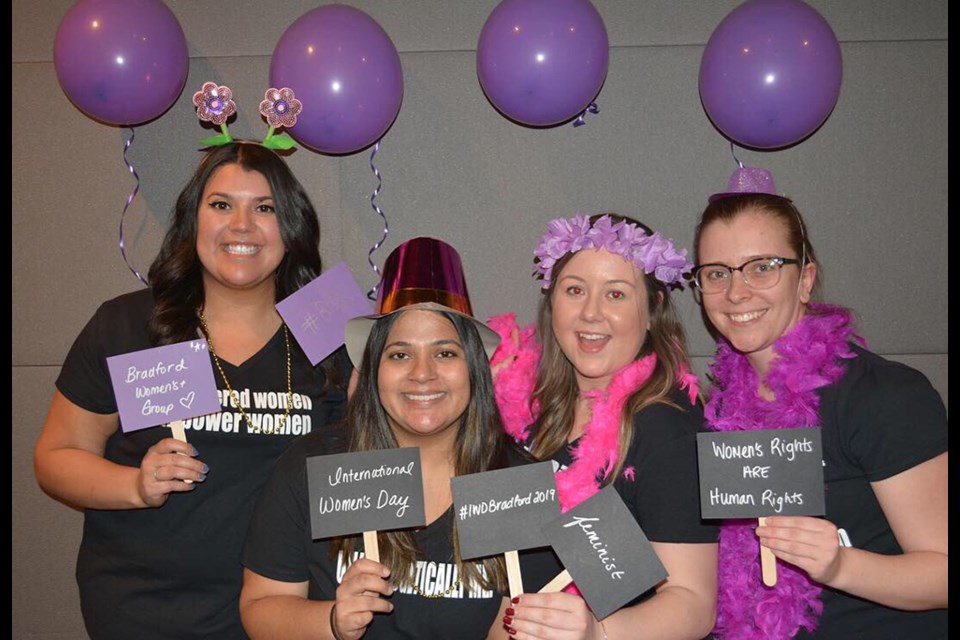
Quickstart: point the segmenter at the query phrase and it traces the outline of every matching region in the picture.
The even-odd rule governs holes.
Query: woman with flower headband
[[[460,257],[451,246],[435,238],[418,237],[400,244],[385,261],[374,315],[351,319],[346,326],[346,350],[359,372],[356,389],[351,396],[343,430],[331,429],[313,433],[296,442],[281,458],[258,503],[243,552],[245,573],[240,605],[244,625],[252,638],[395,639],[464,640],[506,636],[499,622],[508,605],[506,571],[503,555],[466,562],[459,556],[450,479],[454,476],[483,472],[533,462],[504,432],[496,406],[488,357],[499,341],[498,334],[473,317]],[[315,456],[413,446],[419,449],[426,527],[377,533],[380,563],[368,557],[359,535],[313,539],[307,460]],[[525,582],[540,586],[550,579],[551,557],[546,551],[520,552]]]
[[[683,330],[670,301],[670,288],[682,285],[683,275],[692,266],[668,239],[629,218],[611,214],[554,219],[535,250],[537,272],[544,280],[537,327],[517,328],[512,313],[489,320],[504,339],[493,360],[498,402],[508,432],[540,459],[552,459],[561,467],[556,480],[563,510],[571,508],[612,483],[648,537],[670,577],[602,621],[596,619],[574,588],[571,593],[525,594],[515,600],[503,622],[510,636],[518,639],[539,638],[703,638],[713,626],[716,595],[716,529],[700,522],[695,434],[702,428],[703,414],[697,402],[696,378],[690,373]]]
[[[948,439],[946,413],[939,395],[920,372],[867,351],[848,308],[817,302],[821,270],[801,216],[791,200],[776,194],[769,171],[743,166],[732,175],[727,192],[712,195],[697,227],[695,245],[699,262],[693,273],[696,293],[719,343],[710,374],[715,384],[705,410],[710,427],[719,431],[809,427],[821,428],[826,516],[769,516],[762,527],[754,520],[725,521],[720,533],[717,637],[735,640],[769,638],[946,638],[948,595]],[[762,585],[759,558],[761,544],[778,559],[776,585]]]
[[[35,452],[35,470],[40,485],[55,498],[85,510],[84,532],[77,565],[82,610],[88,634],[94,639],[177,639],[245,638],[237,603],[241,582],[240,550],[255,498],[278,457],[293,439],[339,418],[345,403],[344,384],[349,367],[342,351],[315,368],[289,334],[274,305],[321,273],[318,218],[304,189],[278,154],[263,144],[233,141],[225,134],[205,155],[177,200],[171,224],[149,272],[150,288],[104,302],[77,338],[64,363]],[[186,421],[190,444],[170,437],[163,427],[123,433],[105,359],[111,356],[198,338],[207,339],[223,411]],[[227,88],[208,83],[198,95],[202,114],[222,125],[235,108]],[[250,399],[268,394],[282,398],[278,409],[262,408]]]

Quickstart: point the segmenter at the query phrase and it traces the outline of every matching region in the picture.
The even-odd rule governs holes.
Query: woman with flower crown
[[[240,552],[256,496],[281,452],[297,437],[338,419],[344,410],[349,364],[342,350],[315,368],[290,335],[274,305],[320,274],[319,224],[308,196],[282,158],[262,143],[232,141],[226,133],[204,156],[177,200],[170,226],[149,272],[150,287],[103,303],[73,344],[56,383],[56,390],[35,449],[35,473],[42,488],[62,502],[84,509],[84,531],[76,566],[81,606],[88,634],[94,639],[244,639],[237,602],[242,580]],[[173,438],[164,426],[123,433],[106,361],[111,356],[198,338],[206,337],[223,411],[184,421],[189,443]],[[199,97],[203,109],[212,108],[221,125],[235,109],[227,88],[208,83]],[[281,400],[276,408],[261,406],[250,399],[270,394]]]
[[[867,351],[848,308],[816,302],[821,270],[799,211],[790,200],[776,194],[770,173],[753,166],[735,170],[727,192],[711,196],[697,227],[695,243],[699,264],[694,271],[694,285],[705,315],[719,340],[710,378],[715,382],[705,409],[710,428],[721,431],[801,427],[821,428],[826,516],[770,516],[761,527],[756,520],[725,521],[720,533],[717,637],[734,640],[770,638],[946,638],[948,595],[948,435],[945,409],[938,393],[920,372]],[[758,556],[763,545],[777,558],[777,582],[772,588],[762,585]]]
[[[713,626],[716,597],[716,528],[700,521],[695,435],[703,425],[703,412],[697,401],[697,380],[690,372],[683,330],[670,301],[670,288],[683,284],[683,275],[692,265],[670,240],[625,216],[606,214],[553,220],[536,248],[536,271],[544,280],[537,325],[520,329],[510,314],[489,319],[504,339],[492,360],[498,401],[507,431],[541,459],[553,459],[558,466],[557,483],[562,509],[570,509],[611,483],[639,522],[670,577],[601,621],[594,616],[573,586],[562,593],[531,593],[515,598],[502,623],[513,638],[629,639],[650,638],[703,638]]]

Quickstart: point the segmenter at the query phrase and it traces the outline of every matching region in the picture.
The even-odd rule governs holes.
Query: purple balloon
[[[270,68],[270,80],[272,87],[290,87],[303,104],[303,111],[289,133],[301,143],[321,152],[332,154],[348,154],[364,148],[377,141],[391,125],[399,110],[403,94],[402,68],[397,50],[389,37],[379,24],[364,12],[346,5],[333,4],[315,8],[302,15],[283,33],[273,53]]]
[[[189,65],[186,39],[177,18],[161,0],[81,0],[70,8],[60,23],[55,37],[54,50],[54,65],[60,85],[71,101],[88,116],[108,124],[130,126],[151,120],[163,114],[178,98],[186,81]]]
[[[819,13],[800,0],[748,0],[729,13],[712,33],[702,57],[699,75],[699,89],[703,106],[710,120],[726,137],[746,147],[761,149],[783,148],[809,137],[826,119],[838,101],[842,75],[842,63],[840,47],[833,30]]]
[[[522,124],[534,126],[551,126],[570,120],[584,111],[600,91],[607,73],[609,58],[608,38],[602,17],[588,0],[503,0],[490,14],[480,34],[477,50],[477,71],[480,83],[488,99],[505,116]]]

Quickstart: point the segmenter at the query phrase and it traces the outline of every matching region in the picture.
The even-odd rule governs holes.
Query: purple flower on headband
[[[655,278],[668,285],[683,284],[683,274],[690,271],[694,265],[686,259],[686,250],[677,250],[671,241],[657,232],[650,235],[638,225],[622,221],[616,223],[607,215],[601,217],[591,226],[588,215],[578,214],[568,219],[558,218],[548,222],[548,230],[534,249],[536,260],[534,273],[543,277],[542,288],[547,290],[552,282],[552,271],[557,261],[567,254],[587,248],[603,249],[621,256],[648,274],[653,273]]]
[[[302,104],[300,100],[296,99],[294,93],[291,89],[285,87],[280,89],[270,88],[265,92],[264,100],[260,103],[259,112],[266,117],[269,126],[291,128],[296,124],[298,114],[302,111]]]
[[[205,82],[202,87],[201,91],[196,92],[193,97],[193,103],[197,108],[197,114],[200,120],[211,122],[216,125],[223,125],[230,116],[236,113],[236,105],[232,98],[232,92],[228,87],[211,82]]]

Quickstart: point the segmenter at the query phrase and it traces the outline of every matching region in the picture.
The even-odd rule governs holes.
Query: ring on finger
[[[159,466],[157,469],[156,467],[153,473],[153,476],[156,482],[160,482],[158,475],[158,474]]]

